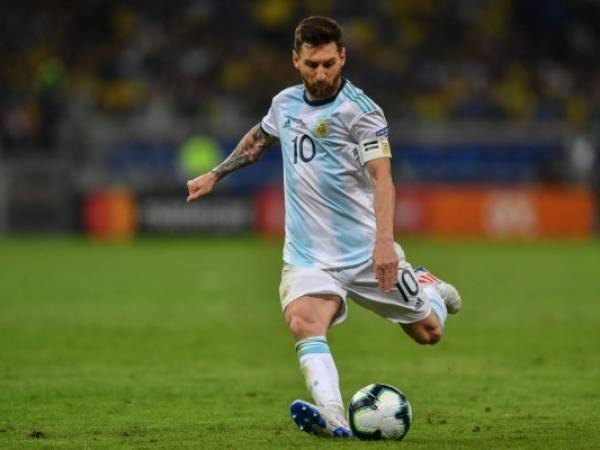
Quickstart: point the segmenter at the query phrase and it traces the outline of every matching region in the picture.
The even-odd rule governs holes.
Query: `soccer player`
[[[341,74],[346,58],[339,25],[330,18],[313,16],[303,19],[296,28],[291,60],[303,83],[286,89],[274,97],[267,115],[245,135],[226,160],[211,171],[187,182],[190,203],[212,191],[217,182],[229,173],[255,162],[278,138],[282,150],[285,192],[285,239],[280,296],[283,313],[296,342],[295,348],[304,377],[315,404],[297,400],[291,404],[292,418],[302,431],[336,437],[350,436],[339,386],[339,377],[326,337],[329,327],[346,319],[348,294],[358,304],[401,326],[408,335],[420,344],[434,344],[440,340],[448,312],[455,313],[460,309],[461,299],[453,286],[438,279],[423,268],[413,270],[393,236],[394,186],[392,179],[387,124],[382,109]]]

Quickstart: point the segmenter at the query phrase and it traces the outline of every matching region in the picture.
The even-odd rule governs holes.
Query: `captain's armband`
[[[392,158],[390,146],[387,136],[382,136],[380,137],[376,137],[365,139],[359,143],[359,159],[362,166],[371,160],[384,157],[388,158]]]

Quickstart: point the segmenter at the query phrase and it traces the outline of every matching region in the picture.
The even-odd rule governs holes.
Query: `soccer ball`
[[[412,410],[407,398],[402,391],[392,386],[384,384],[371,384],[362,388],[352,396],[349,406],[349,422],[353,433],[357,438],[365,440],[379,440],[384,439],[401,440],[409,430],[412,420]]]

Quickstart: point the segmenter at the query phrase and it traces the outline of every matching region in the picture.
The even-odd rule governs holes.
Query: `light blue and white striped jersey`
[[[261,123],[262,131],[279,138],[283,155],[285,198],[285,233],[284,262],[303,267],[337,268],[352,267],[365,262],[372,256],[376,227],[372,185],[367,169],[359,160],[359,143],[369,139],[387,136],[387,125],[382,109],[360,90],[344,79],[336,96],[325,100],[309,101],[302,84],[284,90],[274,97],[269,111]]]

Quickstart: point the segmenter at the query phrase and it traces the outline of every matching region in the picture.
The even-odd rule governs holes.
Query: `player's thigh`
[[[347,292],[339,281],[328,271],[316,268],[307,268],[284,264],[280,288],[281,307],[288,322],[292,315],[309,320],[314,320],[314,316],[324,317],[328,325],[336,324],[344,320],[347,314],[346,301]]]
[[[413,324],[424,320],[431,314],[431,306],[410,264],[402,258],[399,262],[396,289],[387,293],[380,289],[378,281],[373,274],[371,265],[366,264],[355,273],[350,282],[345,286],[348,290],[350,297],[359,305],[374,312],[392,322],[402,324]]]

